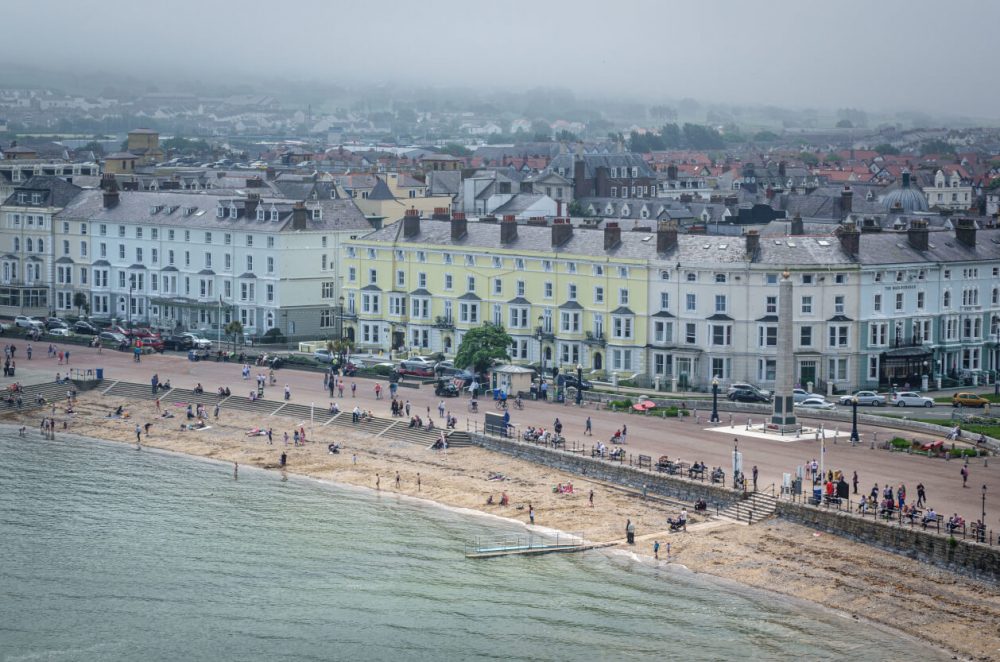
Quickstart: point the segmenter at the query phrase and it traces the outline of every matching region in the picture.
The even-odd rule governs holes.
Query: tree
[[[555,139],[557,142],[561,142],[572,143],[579,142],[579,137],[575,134],[565,129],[563,129],[556,134]]]
[[[574,200],[568,204],[567,210],[570,217],[586,217],[590,215],[587,209],[583,207],[579,200]],[[996,181],[1000,182],[1000,178]]]
[[[509,360],[508,350],[512,343],[512,339],[502,326],[489,324],[472,329],[464,335],[455,358],[455,366],[464,368],[468,367],[478,373],[486,371],[496,360]]]
[[[233,320],[224,327],[224,331],[227,335],[232,336],[233,350],[235,351],[237,337],[241,336],[243,332],[243,325],[237,320]]]
[[[688,123],[685,123],[683,129],[684,140],[689,148],[701,150],[704,149],[719,149],[723,148],[725,144],[720,134],[712,128],[706,126]]]
[[[466,157],[472,155],[472,151],[462,145],[455,143],[448,143],[441,149],[441,153],[457,157]]]
[[[921,155],[946,154],[954,154],[955,152],[954,146],[940,139],[934,139],[922,143],[920,149]]]
[[[98,158],[102,158],[104,155],[104,151],[103,147],[100,142],[95,141],[91,141],[84,145],[80,150],[92,152]]]
[[[841,119],[835,124],[836,128],[843,128],[850,129],[855,127],[852,121],[848,119]]]
[[[89,308],[87,295],[82,292],[78,292],[74,294],[72,304],[78,308],[78,316],[82,316],[82,312],[84,308]]]
[[[775,133],[771,131],[766,130],[762,130],[754,135],[753,140],[756,142],[774,142],[779,140],[779,136]]]
[[[799,159],[808,166],[813,167],[817,166],[819,162],[818,158],[814,153],[804,151],[799,154]]]
[[[827,155],[825,160],[830,163],[839,163],[843,160],[841,156],[835,152],[831,152],[827,154]]]
[[[900,155],[900,149],[888,143],[884,143],[875,146],[873,150],[882,155]]]
[[[661,130],[661,140],[663,143],[665,149],[676,149],[682,147],[682,138],[679,126],[675,123],[668,123],[663,126]]]

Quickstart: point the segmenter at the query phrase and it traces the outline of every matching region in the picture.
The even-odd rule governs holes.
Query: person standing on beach
[[[220,405],[217,403],[214,408],[214,417],[217,421],[218,420],[220,411]]]
[[[376,475],[376,490],[380,490],[380,477],[378,473]]]
[[[586,420],[585,430],[585,434],[591,436],[592,436],[592,423],[591,418],[589,415]]]
[[[141,440],[141,428],[139,424],[136,424],[135,428],[135,432],[137,440],[137,446],[140,444]]]
[[[399,489],[401,485],[401,480],[400,475],[398,471],[396,471],[395,480],[395,485],[396,489]]]
[[[629,518],[627,521],[626,528],[627,543],[634,546],[635,538],[635,526]]]
[[[286,466],[287,460],[287,454],[283,451],[280,456],[279,461],[279,465],[282,469]]]
[[[531,503],[530,502],[528,506],[529,510],[529,516],[530,524],[533,525],[535,524],[535,513],[533,507]]]
[[[411,407],[410,402],[409,400],[406,400],[404,405],[406,416],[409,417],[410,415],[410,411]]]
[[[417,482],[418,492],[422,491],[421,490],[421,476],[419,472],[418,472],[416,476]]]
[[[660,544],[658,540],[654,540],[653,546],[654,556],[655,560],[659,560],[659,556],[658,555],[660,547]]]
[[[593,508],[594,506],[594,490],[590,488],[589,495],[589,507]]]
[[[238,462],[234,461],[234,468],[233,477],[238,480],[238,472],[239,468],[238,466]]]

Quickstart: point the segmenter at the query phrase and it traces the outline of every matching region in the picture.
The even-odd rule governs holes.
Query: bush
[[[618,380],[618,386],[623,387],[634,388],[639,387],[635,380],[629,379]]]
[[[622,400],[618,400],[610,401],[608,404],[609,407],[619,410],[628,410],[632,408],[633,402],[629,399]]]
[[[260,342],[267,344],[281,344],[286,342],[286,338],[281,332],[279,328],[275,327],[270,329],[261,337]]]
[[[950,456],[954,458],[967,457],[978,457],[978,450],[970,448],[953,448],[949,450]]]
[[[372,376],[389,377],[394,373],[395,369],[394,367],[386,365],[377,365],[358,371],[359,373],[368,376]]]
[[[894,437],[890,442],[891,446],[896,449],[900,450],[904,450],[912,446],[912,442],[906,439],[899,437]]]

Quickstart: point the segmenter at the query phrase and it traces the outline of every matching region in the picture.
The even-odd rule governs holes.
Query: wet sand
[[[338,427],[307,429],[308,444],[297,447],[282,442],[285,430],[291,435],[299,420],[223,410],[218,421],[210,420],[211,430],[180,431],[185,409],[164,402],[176,418],[160,419],[152,402],[129,403],[93,394],[82,395],[68,429],[73,433],[135,445],[135,425],[154,422],[149,436],[144,435],[142,445],[277,471],[281,451],[288,453],[287,472],[373,489],[379,475],[379,490],[430,500],[451,507],[472,509],[528,524],[528,504],[533,505],[537,529],[580,533],[592,541],[620,541],[620,547],[651,558],[654,538],[661,542],[660,563],[682,564],[688,569],[816,603],[853,617],[890,627],[968,659],[1000,659],[1000,589],[904,557],[779,520],[747,526],[692,514],[687,532],[668,533],[667,518],[676,516],[686,504],[660,499],[645,499],[634,491],[564,473],[475,447],[436,451],[412,443],[382,439]],[[43,414],[37,411],[21,416],[29,430],[28,441],[39,439],[38,423]],[[268,445],[265,437],[247,437],[248,428],[272,426],[274,445]],[[637,543],[633,548],[624,543],[626,520],[636,523]],[[120,403],[132,414],[128,420],[107,419],[106,414]],[[511,506],[486,505],[491,494],[497,503],[505,490]],[[558,483],[573,483],[573,494],[552,492]],[[340,454],[330,454],[326,446],[333,441],[344,445]],[[489,480],[491,473],[503,474],[507,480]],[[594,508],[588,504],[589,491],[594,490]],[[57,441],[64,415],[58,413]],[[666,542],[671,543],[670,560],[666,560]]]

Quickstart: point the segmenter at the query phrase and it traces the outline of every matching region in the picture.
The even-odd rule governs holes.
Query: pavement
[[[531,424],[549,429],[559,417],[568,444],[588,447],[600,440],[608,444],[615,431],[627,427],[625,450],[634,456],[645,453],[655,460],[662,455],[685,462],[704,461],[709,467],[721,466],[730,480],[734,445],[743,455],[743,467],[748,476],[753,465],[758,467],[758,486],[763,492],[781,485],[783,473],[794,473],[796,467],[821,456],[820,443],[812,435],[793,441],[764,439],[745,434],[738,416],[730,428],[728,414],[722,413],[723,425],[707,423],[707,412],[701,412],[698,420],[612,412],[587,403],[583,406],[526,401],[523,410],[511,410],[511,423],[521,429]],[[986,488],[987,525],[1000,530],[1000,458],[977,458],[970,461],[968,488],[963,488],[960,473],[962,462],[871,449],[869,443],[875,433],[881,441],[897,436],[931,442],[942,437],[866,425],[859,426],[864,443],[853,448],[848,441],[849,425],[840,429],[828,423],[824,467],[843,470],[849,482],[854,471],[858,472],[860,492],[867,493],[874,484],[906,485],[909,500],[915,501],[917,483],[923,482],[928,496],[927,504],[946,516],[957,511],[970,522],[980,517],[984,484]],[[34,343],[33,360],[25,359],[26,340],[16,338],[17,377],[2,379],[4,385],[16,380],[28,384],[54,380],[57,373],[65,374],[68,369],[104,368],[105,380],[119,380],[148,384],[153,372],[176,387],[193,388],[199,381],[208,393],[227,385],[234,395],[248,395],[254,386],[254,368],[249,381],[242,380],[240,363],[190,362],[184,354],[145,355],[137,364],[130,353],[70,346],[72,365],[67,367],[46,356],[47,342]],[[284,385],[291,387],[293,403],[329,406],[331,400],[323,389],[323,374],[289,369],[276,370],[277,386],[267,388],[264,398],[281,401]],[[388,417],[387,381],[381,380],[383,399],[375,401],[374,380],[345,378],[345,398],[338,400],[342,410],[358,404],[380,416]],[[466,398],[445,399],[445,407],[459,418],[458,429],[482,427],[483,412],[493,410],[488,401],[481,402],[479,415],[469,415]],[[425,386],[418,389],[399,388],[399,397],[410,400],[415,412],[439,418],[433,389]],[[592,417],[593,437],[583,435],[587,416]],[[356,401],[349,396],[352,381],[358,384]],[[820,423],[805,418],[805,425],[818,427]],[[830,438],[835,430],[839,433],[837,443]],[[929,410],[912,411],[921,417]],[[950,405],[933,408],[951,411]]]

